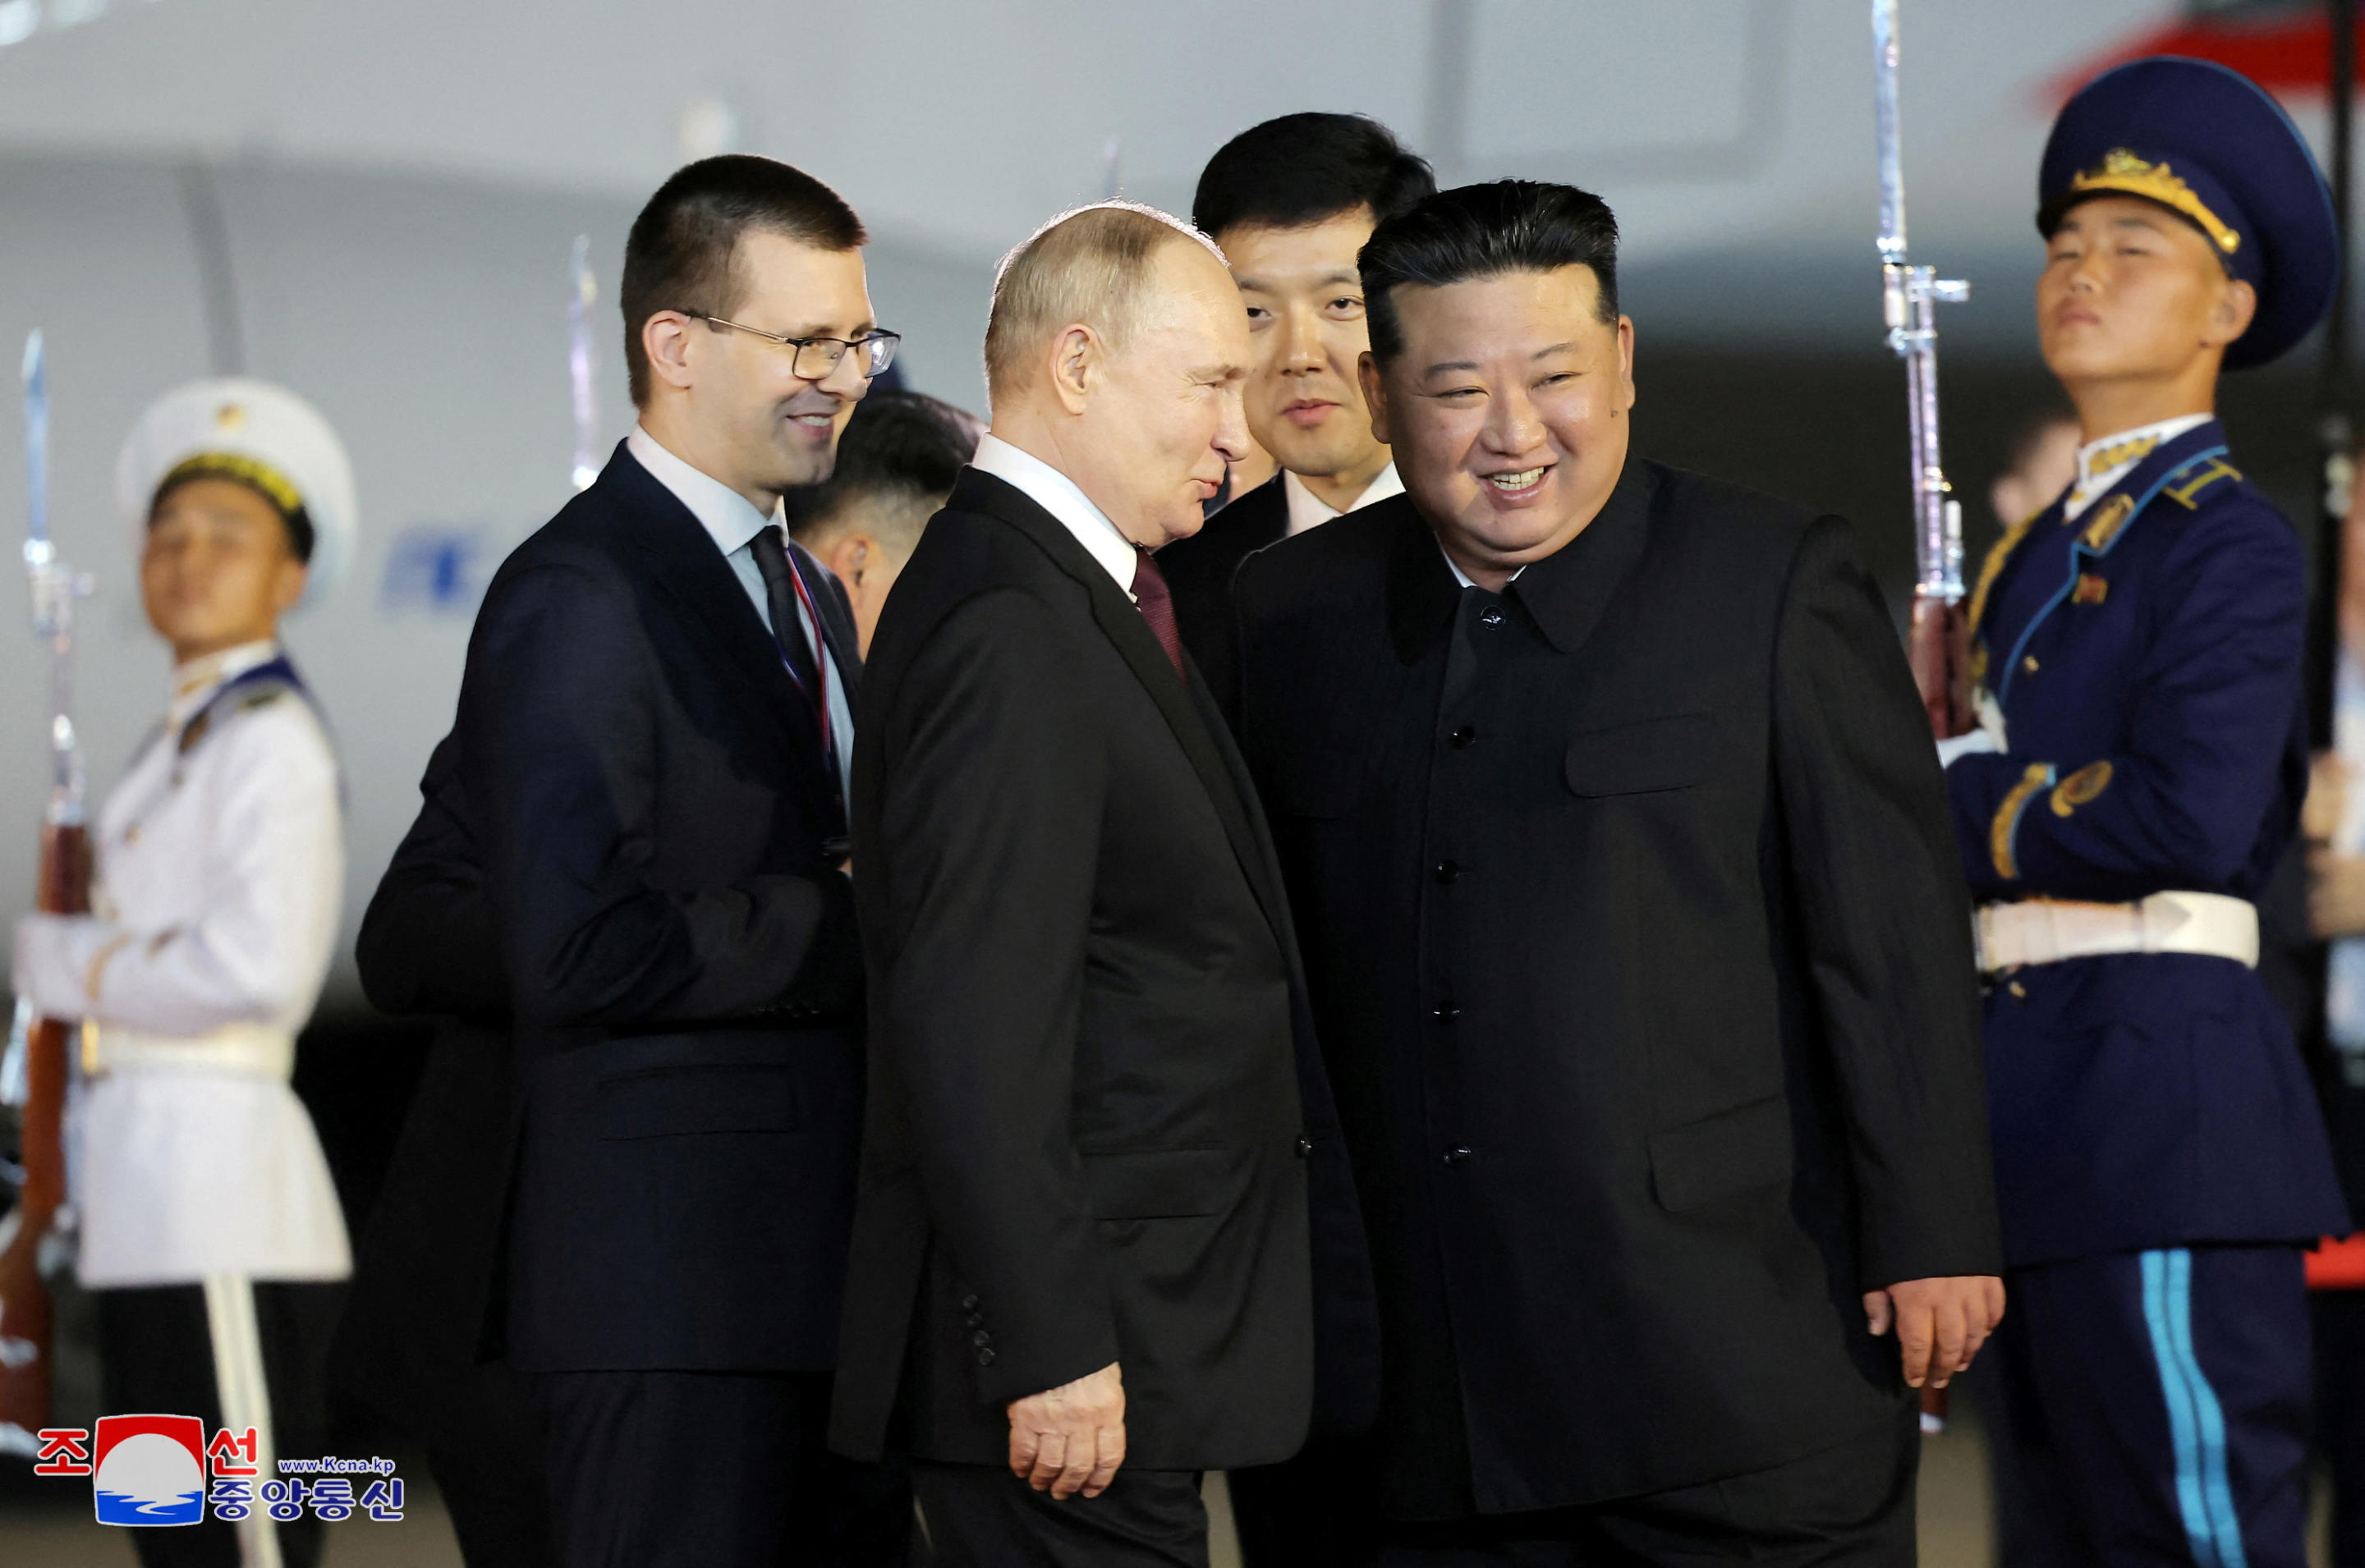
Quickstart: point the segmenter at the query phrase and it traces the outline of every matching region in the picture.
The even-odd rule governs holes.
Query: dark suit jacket
[[[1157,563],[1169,585],[1182,639],[1221,711],[1231,714],[1238,693],[1237,625],[1230,591],[1235,574],[1246,556],[1287,536],[1287,504],[1283,476],[1277,472],[1272,478],[1213,513],[1195,534],[1165,546],[1157,553]]]
[[[818,730],[755,608],[696,519],[620,446],[599,480],[510,555],[491,584],[472,637],[456,724],[462,784],[483,862],[516,1025],[522,1123],[510,1222],[508,1346],[523,1370],[825,1370],[833,1365],[861,1096],[858,951],[849,884],[829,859],[839,816]],[[823,593],[824,632],[850,690],[857,666],[842,598]]]
[[[1913,1277],[2000,1272],[1967,909],[1932,744],[1889,620],[1844,522],[1636,459],[1587,530],[1496,596],[1460,587],[1410,498],[1391,498],[1259,554],[1240,572],[1244,750],[1267,797],[1380,1271],[1387,1381],[1381,1428],[1392,1502],[1405,1513],[1527,1510],[1675,1488],[1786,1462],[1903,1414],[1894,1343],[1867,1338],[1858,1293]]]
[[[1308,1188],[1318,1189],[1317,1266],[1347,1302],[1362,1255],[1344,1161],[1306,1036],[1298,965],[1269,839],[1246,774],[1200,681],[1180,682],[1132,601],[1062,525],[1003,480],[967,471],[902,573],[875,637],[855,773],[855,863],[871,976],[871,1097],[834,1426],[837,1446],[860,1457],[880,1450],[900,1406],[918,1455],[989,1464],[1006,1457],[1006,1403],[1120,1362],[1127,1398],[1128,1464],[1148,1469],[1214,1468],[1283,1459],[1305,1437],[1316,1383]],[[1362,1339],[1345,1305],[1340,1339],[1369,1363],[1368,1282]]]
[[[439,1016],[436,1035],[375,1204],[362,1227],[331,1368],[339,1385],[418,1436],[437,1436],[448,1418],[473,1405],[476,1363],[497,1347],[501,1325],[493,1315],[519,1116],[506,977],[482,867],[460,787],[456,743],[448,737],[435,748],[421,783],[422,808],[372,897],[355,945],[364,994],[379,1011],[397,1016]]]

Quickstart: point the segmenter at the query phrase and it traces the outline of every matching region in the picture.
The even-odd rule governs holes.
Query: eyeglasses
[[[689,313],[712,326],[735,330],[794,349],[792,374],[801,379],[818,382],[834,373],[849,351],[860,350],[857,364],[865,378],[876,378],[891,364],[901,339],[898,333],[878,330],[856,342],[828,337],[791,338],[703,313]]]

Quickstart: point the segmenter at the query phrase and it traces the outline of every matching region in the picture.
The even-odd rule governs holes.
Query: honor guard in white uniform
[[[310,1119],[289,1086],[296,1036],[319,997],[337,935],[343,871],[339,765],[321,718],[276,636],[281,615],[324,591],[349,554],[355,524],[353,476],[339,438],[308,402],[265,382],[229,378],[185,386],[153,405],[127,441],[117,467],[118,499],[139,531],[141,590],[149,621],[174,655],[170,704],[110,795],[96,825],[92,915],[28,917],[17,930],[15,987],[46,1015],[89,1020],[68,1107],[69,1186],[79,1224],[78,1276],[98,1301],[106,1411],[198,1414],[211,1429],[258,1433],[262,1481],[274,1477],[273,1455],[319,1456],[324,1440],[321,1360],[349,1251],[337,1196]],[[319,1556],[318,1522],[271,1527],[259,1499],[245,1521],[129,1532],[144,1564],[308,1563]]]

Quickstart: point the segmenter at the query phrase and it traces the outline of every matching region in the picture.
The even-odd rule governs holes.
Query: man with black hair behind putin
[[[1159,551],[1159,565],[1171,585],[1180,633],[1219,705],[1228,711],[1236,698],[1236,632],[1229,599],[1233,574],[1249,553],[1403,490],[1387,445],[1373,435],[1358,379],[1358,364],[1368,345],[1364,302],[1355,258],[1377,222],[1404,211],[1436,190],[1431,169],[1378,122],[1360,115],[1308,112],[1270,119],[1234,137],[1205,165],[1194,196],[1193,220],[1224,252],[1249,319],[1253,359],[1242,396],[1249,433],[1281,466],[1272,479],[1223,506],[1200,531]]]
[[[880,611],[932,515],[941,509],[984,431],[982,421],[954,405],[921,393],[876,387],[858,405],[839,443],[835,465],[828,480],[784,497],[790,536],[833,574],[846,595],[861,654],[866,659]]]
[[[1239,569],[1243,745],[1272,818],[1379,1276],[1384,1385],[1367,1477],[1385,1562],[1911,1562],[1917,1388],[1967,1367],[2003,1306],[1967,905],[1928,729],[1888,612],[1844,521],[1630,455],[1634,330],[1616,307],[1615,219],[1597,197],[1564,186],[1509,181],[1445,192],[1380,225],[1359,258],[1372,334],[1362,389],[1407,492],[1257,554]]]

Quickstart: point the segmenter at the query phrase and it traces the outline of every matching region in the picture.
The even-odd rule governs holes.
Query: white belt
[[[2045,900],[1985,904],[1977,911],[1976,925],[1979,969],[1983,974],[2080,958],[2123,953],[2191,954],[2231,958],[2255,969],[2259,955],[2259,931],[2256,906],[2239,898],[2198,892],[2165,891],[2135,902],[2117,904]]]
[[[169,1070],[207,1071],[287,1081],[292,1074],[296,1042],[290,1033],[259,1025],[234,1024],[197,1036],[182,1036],[155,1035],[106,1026],[95,1030],[95,1045],[83,1063],[87,1075],[99,1076],[117,1071]]]

